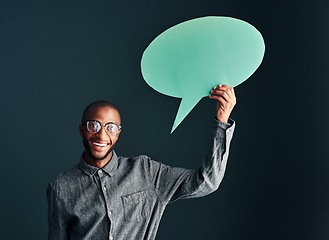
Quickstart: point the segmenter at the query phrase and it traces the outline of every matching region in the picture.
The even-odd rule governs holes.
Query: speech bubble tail
[[[177,112],[175,120],[170,133],[171,135],[178,126],[184,119],[195,106],[201,99],[203,97],[200,97],[196,98],[182,98],[179,108]]]

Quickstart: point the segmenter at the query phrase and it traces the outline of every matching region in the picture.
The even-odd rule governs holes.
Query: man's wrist
[[[234,120],[233,120],[229,118],[227,121],[228,122],[223,122],[219,120],[216,118],[215,117],[214,121],[216,125],[217,126],[221,127],[223,129],[227,129],[231,127],[235,123]]]

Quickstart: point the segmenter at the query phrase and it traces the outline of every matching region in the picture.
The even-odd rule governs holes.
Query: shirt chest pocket
[[[146,191],[143,191],[135,193],[120,197],[122,198],[122,199],[124,214],[125,221],[130,222],[140,222],[148,216],[150,211],[149,206],[149,204],[147,196]]]

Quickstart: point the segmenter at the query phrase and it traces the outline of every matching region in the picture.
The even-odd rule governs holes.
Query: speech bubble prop
[[[194,19],[184,22],[174,26],[165,31],[155,38],[146,49],[143,54],[141,61],[141,68],[143,77],[147,84],[157,91],[163,94],[174,97],[182,98],[171,132],[172,133],[188,114],[203,97],[208,96],[212,88],[219,84],[225,84],[235,87],[247,79],[254,73],[261,63],[265,52],[265,45],[262,36],[258,30],[247,22],[237,19],[228,17],[211,16]]]

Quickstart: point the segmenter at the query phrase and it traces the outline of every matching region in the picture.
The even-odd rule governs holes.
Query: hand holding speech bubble
[[[208,96],[211,89],[218,84],[225,84],[234,87],[238,85],[247,79],[254,73],[261,63],[265,52],[265,45],[262,36],[258,30],[248,23],[238,19],[228,17],[210,16],[195,19],[184,22],[174,26],[165,31],[155,38],[146,49],[143,54],[141,61],[141,68],[143,77],[147,84],[157,91],[166,95],[174,97],[182,98],[171,132],[172,133],[193,108],[203,97]]]

